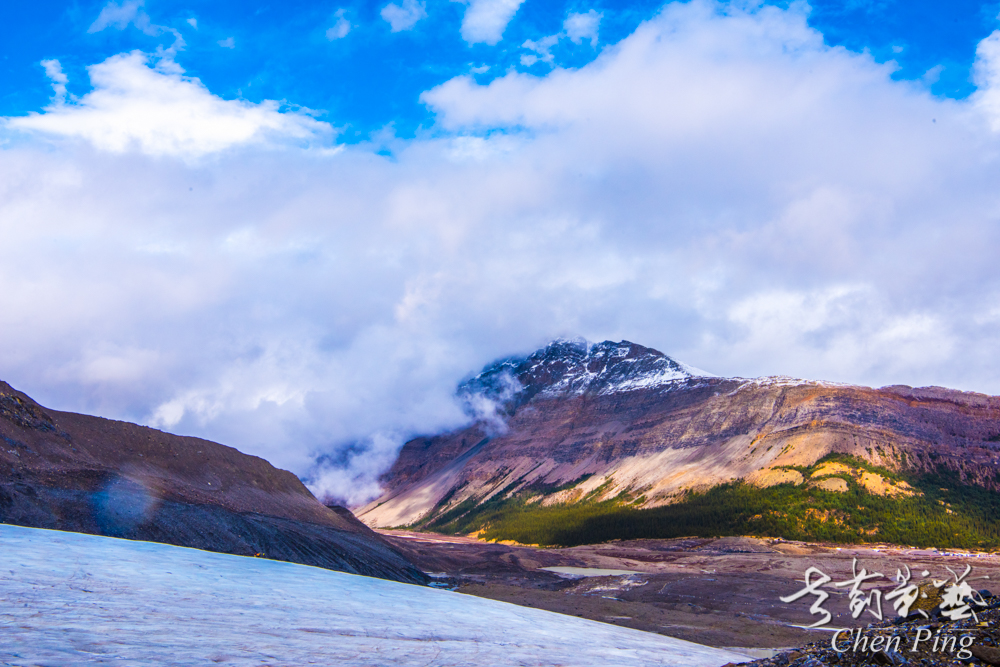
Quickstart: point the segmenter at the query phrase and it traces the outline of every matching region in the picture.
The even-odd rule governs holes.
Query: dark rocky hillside
[[[382,538],[359,522],[321,505],[292,473],[274,467],[264,460],[210,441],[173,435],[146,427],[84,415],[47,410],[22,393],[0,381],[0,522],[166,543],[241,555],[255,555],[406,582],[423,583],[427,577]]]

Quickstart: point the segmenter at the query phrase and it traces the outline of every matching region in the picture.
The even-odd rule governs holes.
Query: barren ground
[[[830,631],[800,628],[820,619],[808,610],[816,598],[808,595],[788,604],[778,599],[802,589],[804,572],[813,565],[833,578],[823,589],[831,594],[822,607],[834,615],[830,627],[856,627],[877,620],[867,612],[853,620],[848,607],[849,586],[834,588],[831,583],[852,579],[852,559],[858,558],[857,568],[886,574],[863,588],[867,592],[873,583],[886,593],[895,588],[896,570],[909,566],[913,584],[953,578],[946,566],[960,574],[971,564],[970,582],[975,589],[1000,589],[990,581],[1000,578],[1000,556],[952,555],[925,549],[871,545],[846,547],[752,538],[686,539],[623,541],[561,549],[542,548],[481,542],[470,537],[383,530],[382,534],[424,571],[437,575],[439,583],[460,592],[662,634],[716,647],[785,648],[825,639]],[[630,570],[639,574],[569,578],[539,568],[557,566]],[[882,603],[886,619],[896,615],[890,603]]]

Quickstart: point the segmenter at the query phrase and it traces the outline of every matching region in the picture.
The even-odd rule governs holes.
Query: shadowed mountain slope
[[[458,388],[478,420],[468,429],[410,440],[383,481],[386,493],[356,513],[372,526],[443,525],[485,505],[517,497],[524,505],[540,507],[606,502],[614,499],[640,510],[675,504],[695,492],[740,480],[754,488],[767,489],[782,484],[833,494],[856,488],[879,497],[902,498],[920,494],[892,472],[945,473],[960,483],[994,491],[1000,489],[1000,398],[939,388],[884,387],[880,389],[778,377],[749,379],[715,377],[681,364],[657,351],[627,342],[590,345],[583,341],[557,341],[528,357],[498,361]],[[809,468],[831,454],[848,455],[870,467],[849,466]]]
[[[47,410],[27,396],[0,381],[0,522],[159,542],[242,555],[254,555],[414,583],[427,581],[421,572],[370,529],[321,505],[292,473],[278,469],[262,459],[210,441],[173,435],[138,425],[84,415]]]

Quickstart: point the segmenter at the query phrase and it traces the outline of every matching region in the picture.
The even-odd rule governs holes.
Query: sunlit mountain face
[[[236,3],[119,0],[23,3],[9,9],[0,37],[0,377],[54,409],[95,414],[225,443],[291,470],[321,495],[361,504],[381,494],[379,479],[412,437],[468,427],[469,414],[455,387],[497,358],[523,358],[557,336],[635,342],[723,377],[790,376],[869,386],[901,384],[1000,393],[1000,280],[995,269],[1000,203],[1000,35],[995,4],[908,2],[642,2],[593,4],[526,0],[388,0],[378,3]],[[587,358],[566,379],[574,392],[595,372],[611,388],[631,383],[628,364],[614,377],[600,370],[606,357]],[[658,383],[688,372],[657,356]]]
[[[475,423],[467,428],[417,437],[405,444],[392,468],[381,479],[385,492],[355,512],[372,526],[400,526],[529,544],[570,546],[640,538],[761,534],[788,539],[984,546],[998,541],[991,506],[1000,500],[997,454],[1000,397],[933,387],[894,386],[874,388],[785,377],[731,378],[712,376],[650,348],[628,341],[592,343],[582,339],[558,339],[530,354],[497,360],[462,384],[458,391]],[[834,529],[824,521],[805,527],[812,513],[846,507]],[[953,489],[955,509],[935,495]],[[898,520],[898,516],[922,516],[919,522]],[[848,507],[841,494],[856,493]]]

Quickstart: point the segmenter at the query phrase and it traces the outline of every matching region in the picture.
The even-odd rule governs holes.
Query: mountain
[[[320,504],[293,473],[277,469],[262,459],[210,441],[174,435],[134,424],[47,409],[5,383],[0,381],[0,522],[5,523],[159,542],[233,554],[254,555],[413,583],[425,583],[426,576],[369,528]]]
[[[581,340],[558,340],[528,356],[497,361],[458,388],[476,422],[465,429],[410,440],[382,481],[386,493],[356,512],[369,526],[427,526],[440,530],[484,530],[493,537],[511,537],[528,524],[549,525],[531,534],[555,542],[556,523],[577,525],[576,542],[597,530],[601,536],[670,536],[672,530],[707,530],[851,540],[890,539],[894,534],[893,512],[915,512],[910,537],[951,532],[962,540],[991,541],[995,526],[982,513],[1000,489],[1000,398],[940,388],[884,387],[880,389],[779,377],[749,379],[713,377],[656,351],[627,341],[590,344]],[[621,524],[619,535],[608,525]]]
[[[536,397],[544,399],[584,395],[606,395],[637,390],[668,387],[679,381],[711,375],[676,361],[658,351],[628,342],[614,343],[607,341],[593,345],[582,339],[558,339],[525,358],[510,358],[495,362],[478,375],[460,386],[459,393],[469,399],[479,396],[506,403],[508,408],[521,405]]]

